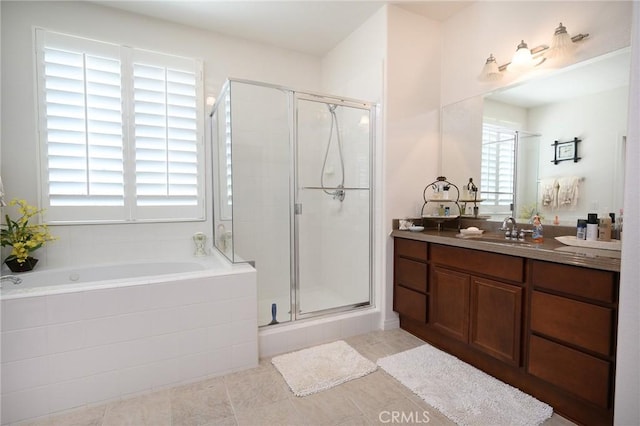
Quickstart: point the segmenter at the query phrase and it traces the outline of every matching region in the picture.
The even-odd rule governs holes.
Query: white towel
[[[546,178],[540,180],[540,188],[541,206],[551,208],[556,208],[558,204],[557,193],[557,187],[558,181],[554,178]]]
[[[580,178],[575,176],[561,177],[558,182],[559,183],[558,202],[560,207],[569,208],[574,208],[577,204],[579,196],[579,190]]]

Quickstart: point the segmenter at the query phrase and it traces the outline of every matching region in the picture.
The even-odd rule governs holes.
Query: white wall
[[[623,246],[622,253],[621,280],[618,326],[618,344],[616,378],[616,391],[614,421],[615,425],[640,425],[640,368],[640,287],[637,280],[640,273],[640,205],[637,188],[640,183],[640,123],[636,118],[640,115],[640,6],[636,1],[633,8],[632,70],[630,88],[628,138],[627,142],[625,186]]]
[[[632,5],[637,9],[636,2],[583,1],[579,2],[515,2],[476,2],[461,11],[443,24],[442,101],[444,105],[484,93],[492,89],[508,85],[516,77],[508,77],[492,85],[483,84],[477,81],[477,76],[489,54],[493,53],[501,64],[509,61],[518,42],[523,38],[532,46],[549,42],[555,27],[562,21],[570,33],[586,32],[592,35],[581,44],[572,61],[577,62],[628,46],[630,42],[632,16],[636,17],[636,28],[634,34],[638,34],[638,10],[632,15]],[[640,214],[636,189],[640,178],[637,165],[640,161],[638,149],[638,122],[629,120],[625,208],[625,238],[623,242],[620,296],[617,379],[615,422],[621,425],[640,424],[640,415],[637,402],[640,398],[638,367],[640,363],[638,357],[638,319],[639,303],[637,279],[640,248],[638,231]],[[634,96],[628,117],[636,117],[640,112],[638,105],[637,90],[639,70],[637,43],[635,47],[635,60],[632,73],[636,89],[630,89]]]
[[[577,218],[586,218],[587,213],[597,213],[599,217],[605,217],[611,212],[618,213],[622,206],[616,196],[622,190],[621,183],[614,172],[622,168],[618,161],[622,147],[622,139],[626,134],[627,121],[628,87],[616,89],[530,109],[528,128],[534,132],[542,134],[538,166],[538,175],[540,179],[560,179],[573,176],[585,179],[580,185],[578,201],[575,207],[548,208],[538,205],[549,224],[556,214],[563,224],[575,225]],[[553,164],[554,152],[553,141],[571,141],[575,137],[582,139],[578,144],[578,154],[582,159],[576,163],[568,161]],[[604,163],[612,167],[601,167]]]
[[[382,172],[384,176],[383,188],[384,202],[383,223],[385,239],[386,261],[385,275],[387,284],[385,288],[383,309],[389,326],[395,315],[392,311],[393,253],[393,241],[388,236],[392,227],[393,218],[414,217],[422,206],[422,193],[426,185],[437,177],[438,168],[439,124],[439,90],[440,72],[437,66],[441,52],[440,23],[393,6],[388,7],[388,25],[385,103],[385,132],[383,153],[384,163]]]
[[[87,2],[2,2],[2,105],[2,175],[9,198],[20,197],[34,204],[38,201],[37,164],[38,157],[36,133],[37,123],[34,88],[33,27],[37,26],[51,30],[185,56],[203,58],[205,73],[205,95],[217,95],[227,77],[243,78],[314,90],[320,89],[320,59],[315,57],[220,35],[104,7]],[[208,221],[171,224],[146,224],[71,226],[55,226],[51,230],[60,239],[37,252],[43,265],[55,266],[81,262],[109,261],[132,257],[151,258],[171,254],[188,256],[193,252],[192,233],[199,231],[205,232],[212,241],[211,206],[208,206]],[[207,167],[207,199],[211,200],[211,167]]]

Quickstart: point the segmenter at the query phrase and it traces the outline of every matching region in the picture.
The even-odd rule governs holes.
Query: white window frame
[[[205,220],[205,183],[204,108],[202,60],[188,58],[92,40],[35,28],[36,54],[36,80],[40,159],[40,202],[42,207],[47,210],[46,221],[53,224],[94,223],[176,222]],[[47,105],[44,83],[44,47],[50,45],[75,50],[96,55],[105,54],[119,59],[121,64],[122,117],[124,185],[124,206],[61,206],[51,205],[49,194],[49,169],[47,121]],[[196,121],[196,134],[197,200],[195,205],[181,205],[139,206],[136,200],[135,125],[133,80],[133,63],[138,63],[183,71],[193,71],[195,75]]]
[[[484,210],[492,214],[500,214],[509,212],[515,201],[515,184],[517,141],[517,132],[507,127],[485,123],[483,125],[483,133],[482,150],[484,155],[485,147],[491,145],[497,146],[502,145],[512,145],[512,155],[509,157],[508,166],[510,173],[505,173],[500,171],[501,162],[497,160],[496,164],[492,164],[492,169],[495,176],[491,186],[486,180],[488,171],[485,168],[483,157],[480,182],[481,192],[481,197],[484,201],[481,204]],[[511,191],[504,191],[500,189],[507,182],[511,187]],[[496,190],[488,190],[495,184]],[[485,139],[486,135],[491,135],[490,139]],[[500,147],[495,153],[499,156]]]

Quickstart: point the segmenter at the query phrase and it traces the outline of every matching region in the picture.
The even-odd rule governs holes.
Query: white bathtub
[[[232,265],[217,255],[178,261],[136,262],[80,268],[44,269],[15,275],[23,280],[18,286],[3,280],[1,301],[2,329],[2,425],[32,419],[67,410],[253,367],[258,363],[257,306],[256,274],[254,269],[244,264]]]

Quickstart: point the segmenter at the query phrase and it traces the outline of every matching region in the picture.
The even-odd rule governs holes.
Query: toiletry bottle
[[[558,225],[560,224],[559,217],[556,215],[553,222],[554,225]]]
[[[577,226],[576,239],[579,240],[585,240],[586,238],[586,233],[587,221],[584,219],[578,219],[577,222]]]
[[[618,236],[618,229],[617,224],[616,217],[615,213],[612,212],[608,214],[611,219],[611,239],[619,239]]]
[[[586,228],[586,240],[592,241],[596,241],[598,238],[598,219],[596,213],[589,213],[588,216]]]
[[[622,241],[623,223],[623,209],[619,209],[619,214],[616,220],[617,235],[619,240]]]
[[[532,241],[536,243],[542,243],[543,241],[543,226],[542,226],[540,217],[536,214],[533,219],[533,226]]]
[[[609,217],[599,218],[598,225],[598,241],[611,241],[611,218]]]

